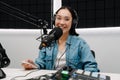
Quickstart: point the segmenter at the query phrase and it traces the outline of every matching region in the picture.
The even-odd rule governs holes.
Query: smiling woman
[[[65,66],[72,67],[70,68],[77,69],[82,69],[88,71],[95,72],[99,72],[98,64],[97,63],[95,59],[91,53],[90,47],[89,46],[85,40],[80,37],[78,33],[77,33],[75,28],[76,28],[77,25],[72,25],[76,22],[73,21],[76,20],[76,12],[71,7],[65,6],[63,6],[57,10],[55,14],[55,19],[54,24],[56,28],[62,28],[60,29],[64,32],[63,33],[57,40],[54,40],[52,41],[50,46],[47,46],[40,48],[38,56],[34,61],[30,59],[26,59],[25,61],[31,64],[23,63],[22,62],[22,66],[27,70],[34,69],[37,67],[39,69],[56,70],[58,70]],[[55,33],[55,31],[52,32]]]

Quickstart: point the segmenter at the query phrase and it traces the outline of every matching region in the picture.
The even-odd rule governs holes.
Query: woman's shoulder
[[[70,35],[72,41],[79,41],[82,42],[80,41],[85,42],[85,40],[80,36]]]
[[[83,38],[79,36],[75,36],[71,35],[69,39],[68,43],[70,43],[73,48],[75,48],[79,46],[82,47],[86,45],[87,43]]]

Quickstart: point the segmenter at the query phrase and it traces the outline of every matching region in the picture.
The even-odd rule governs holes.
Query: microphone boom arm
[[[21,20],[31,24],[38,27],[43,28],[43,26],[48,26],[48,22],[45,20],[40,19],[32,15],[21,10],[11,6],[6,3],[5,3],[1,1],[0,2],[0,11],[1,11],[7,14],[17,18]]]

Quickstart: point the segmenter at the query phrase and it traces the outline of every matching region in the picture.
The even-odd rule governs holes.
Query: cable
[[[24,77],[25,77],[34,72],[39,71],[38,69],[36,70],[31,71],[25,75],[21,76],[23,75],[19,76],[16,76],[10,79],[11,80],[15,80],[15,78]]]
[[[66,48],[65,50],[59,58],[58,60],[58,64],[57,62],[56,65],[55,69],[59,67],[59,63],[61,59],[67,50]]]

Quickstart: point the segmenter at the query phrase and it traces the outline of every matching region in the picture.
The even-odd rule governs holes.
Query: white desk
[[[44,75],[50,73],[54,73],[57,71],[51,70],[36,70],[38,69],[34,70],[27,70],[21,69],[7,68],[2,68],[2,69],[6,75],[6,78],[0,79],[3,80],[13,80],[14,77],[15,79],[16,80],[24,80],[28,79],[39,76]],[[16,77],[18,78],[15,78]]]
[[[40,76],[40,75],[48,74],[48,73],[55,73],[56,71],[51,71],[51,70],[23,70],[24,69],[4,68],[2,69],[6,73],[6,78],[0,80],[11,80],[12,78],[19,76],[16,80],[25,80],[26,78],[30,78],[31,77],[32,78],[32,77]],[[120,74],[116,74],[116,73],[99,73],[104,75],[107,75],[110,76],[111,80],[120,80]],[[27,76],[24,75],[28,74]],[[30,73],[31,71],[32,73]],[[28,74],[29,73],[29,74]],[[25,76],[25,77],[24,76]]]

